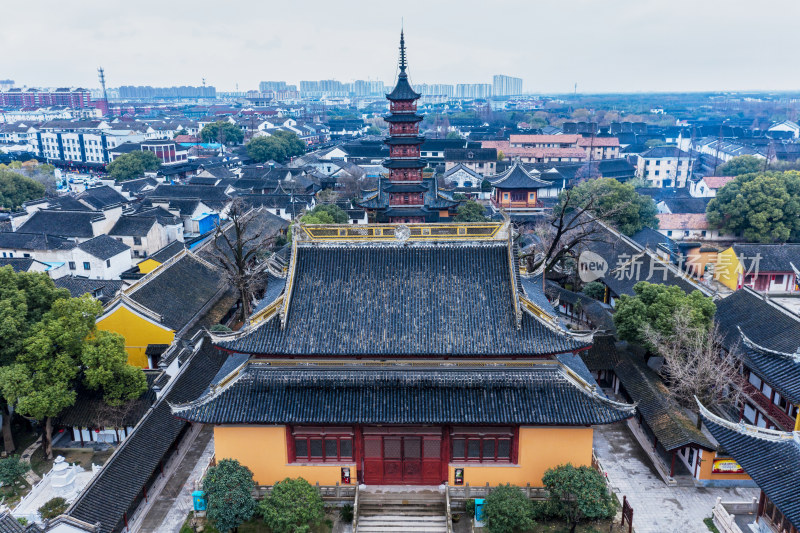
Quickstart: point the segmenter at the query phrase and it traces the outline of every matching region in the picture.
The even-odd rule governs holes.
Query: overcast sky
[[[523,78],[525,92],[571,92],[576,81],[580,92],[617,92],[727,90],[800,90],[798,31],[800,0],[447,0],[338,1],[324,0],[215,0],[78,0],[3,1],[0,39],[0,79],[11,78],[20,86],[98,86],[96,66],[105,66],[108,85],[200,85],[203,77],[219,90],[256,89],[260,80],[284,80],[290,83],[319,79],[381,79],[388,83],[396,74],[398,30],[404,17],[411,83],[491,83],[491,75],[501,73]]]

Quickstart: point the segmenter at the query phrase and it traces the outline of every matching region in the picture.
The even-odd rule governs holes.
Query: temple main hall
[[[418,485],[508,483],[539,486],[545,470],[562,464],[591,465],[593,425],[614,423],[634,415],[634,406],[609,400],[599,391],[577,353],[591,347],[591,337],[574,335],[562,327],[542,291],[541,278],[532,279],[520,274],[510,223],[444,224],[298,225],[285,278],[273,282],[268,301],[259,306],[247,325],[235,333],[212,333],[205,341],[230,354],[213,387],[191,402],[172,406],[175,417],[213,426],[216,459],[234,458],[250,468],[261,486],[297,475],[320,485],[347,483]]]

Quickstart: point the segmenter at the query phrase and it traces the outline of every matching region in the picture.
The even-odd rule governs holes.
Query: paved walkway
[[[596,426],[594,434],[595,452],[608,476],[610,485],[621,501],[626,495],[634,510],[633,526],[637,533],[707,533],[708,530],[701,520],[709,516],[718,496],[725,501],[749,501],[754,497],[758,497],[758,490],[753,488],[709,488],[689,486],[668,487],[650,464],[649,459],[624,423],[617,423],[612,425]]]
[[[192,508],[191,493],[194,489],[194,481],[199,478],[202,472],[209,463],[214,453],[213,426],[205,426],[200,431],[181,462],[176,468],[154,504],[142,522],[139,533],[178,533]]]
[[[36,450],[42,445],[42,436],[39,436],[39,438],[22,452],[21,457],[22,460],[30,462],[31,457]],[[30,468],[24,475],[25,480],[32,486],[42,479]]]

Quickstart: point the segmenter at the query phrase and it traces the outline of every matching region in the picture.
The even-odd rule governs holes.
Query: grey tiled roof
[[[412,246],[381,245],[298,246],[294,285],[286,324],[283,329],[277,319],[271,319],[218,344],[227,350],[249,353],[309,355],[314,354],[339,356],[350,355],[466,356],[483,355],[525,357],[571,351],[583,345],[565,334],[552,330],[526,312],[518,329],[515,315],[507,244],[500,242],[473,244],[439,242]]]
[[[110,235],[116,236],[143,237],[147,235],[151,229],[158,221],[155,216],[142,216],[122,215],[108,233]]]
[[[643,360],[635,359],[627,353],[618,353],[619,362],[614,369],[625,391],[637,405],[637,409],[661,445],[668,451],[691,445],[695,445],[708,450],[714,450],[715,446],[709,440],[681,410],[669,401],[667,390],[654,370],[648,367]]]
[[[563,368],[557,362],[523,369],[432,368],[357,368],[274,367],[251,362],[225,386],[188,405],[174,407],[173,412],[183,419],[213,424],[246,423],[401,424],[434,424],[455,423],[478,424],[540,424],[581,425],[610,423],[627,418],[633,414],[632,406],[613,403],[592,393],[567,377]]]
[[[168,327],[178,332],[198,318],[198,313],[217,295],[222,286],[222,278],[220,273],[192,255],[187,254],[174,263],[155,273],[153,277],[138,283],[129,295],[131,299],[144,306],[162,317],[161,322]]]
[[[24,233],[43,233],[70,238],[90,238],[94,236],[92,225],[92,221],[104,215],[91,211],[41,210],[33,214],[18,230]]]
[[[800,529],[800,499],[797,495],[797,491],[800,486],[800,443],[796,432],[793,439],[790,433],[782,436],[766,433],[745,425],[734,427],[715,417],[710,417],[705,412],[703,417],[709,431],[724,449],[745,471],[756,483],[793,526]]]
[[[225,360],[225,356],[212,348],[207,339],[196,354],[182,366],[171,387],[145,415],[139,425],[117,449],[100,471],[72,504],[66,514],[91,524],[100,523],[100,533],[108,533],[121,530],[123,525],[123,516],[126,512],[129,517],[142,498],[142,489],[158,471],[160,462],[166,459],[174,442],[186,425],[184,421],[177,419],[172,415],[169,404],[177,404],[193,400],[202,394]]]
[[[113,298],[123,285],[122,280],[100,280],[74,276],[64,276],[53,281],[57,287],[65,288],[69,291],[72,297],[78,297],[87,293],[93,296],[100,290],[103,295],[96,298],[105,303]]]
[[[107,235],[99,235],[78,245],[78,248],[97,258],[104,260],[108,259],[122,253],[129,252],[130,248],[129,246]]]
[[[793,355],[800,352],[800,318],[790,312],[749,289],[741,289],[718,301],[715,317],[727,348],[731,350],[738,348],[738,353],[742,355],[746,365],[789,401],[800,403],[800,358]],[[749,347],[742,342],[741,333],[760,347]]]
[[[28,233],[20,231],[14,232],[4,232],[0,231],[0,248],[8,248],[22,250],[61,250],[74,248],[77,245],[72,241],[59,237],[42,233]]]
[[[760,272],[793,272],[792,263],[795,267],[800,268],[800,244],[784,243],[786,244],[734,244],[733,249],[740,261],[744,258],[744,263],[743,268],[749,270],[756,256],[760,256],[757,266]]]
[[[35,260],[32,258],[19,257],[11,258],[0,258],[0,268],[7,266],[11,266],[15,272],[26,272],[30,269],[33,264]]]

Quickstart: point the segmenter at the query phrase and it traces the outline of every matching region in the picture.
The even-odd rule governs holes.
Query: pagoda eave
[[[427,165],[427,161],[423,159],[385,159],[382,164],[384,168],[391,169],[414,169],[425,168]]]

